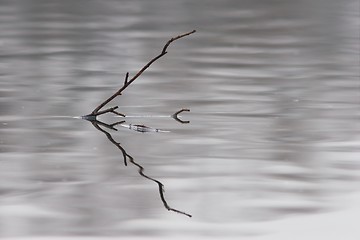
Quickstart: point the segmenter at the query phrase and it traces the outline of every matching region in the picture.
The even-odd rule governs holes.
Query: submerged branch
[[[127,166],[127,158],[134,165],[138,167],[138,172],[141,176],[154,182],[158,185],[158,187],[160,198],[165,208],[170,211],[185,215],[186,216],[191,217],[193,216],[183,211],[178,210],[173,208],[169,206],[165,198],[164,194],[165,190],[164,189],[164,185],[159,181],[149,176],[144,173],[144,169],[140,164],[136,163],[133,157],[127,153],[123,147],[113,138],[111,134],[99,126],[103,126],[109,129],[116,130],[115,126],[123,123],[126,121],[115,122],[117,123],[111,124],[107,124],[103,122],[96,120],[89,120],[95,128],[104,133],[110,142],[116,146],[121,152],[123,157],[125,166]]]
[[[159,181],[155,179],[144,174],[144,168],[139,164],[134,161],[133,157],[129,156],[131,155],[126,155],[129,157],[129,161],[134,165],[138,167],[139,170],[138,171],[140,175],[158,184],[159,190],[159,194],[164,206],[167,210],[171,211],[185,215],[189,217],[191,217],[193,216],[187,213],[173,208],[169,206],[165,199],[164,192],[165,192],[164,187],[164,185]]]
[[[103,122],[96,120],[91,121],[89,120],[94,127],[105,134],[109,141],[113,144],[122,152],[124,159],[124,165],[127,166],[126,155],[127,155],[124,149],[121,147],[119,142],[115,141],[111,134],[105,130],[100,127],[100,125],[113,130],[117,131],[114,126],[120,124],[124,123],[126,121],[115,122],[117,123],[111,124],[107,124]]]

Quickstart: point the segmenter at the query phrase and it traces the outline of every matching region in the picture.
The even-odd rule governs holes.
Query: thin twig
[[[115,109],[109,110],[109,109],[102,111],[100,111],[101,109],[115,98],[121,94],[127,87],[141,75],[150,65],[163,56],[167,53],[167,49],[171,43],[179,39],[194,33],[197,31],[195,30],[188,32],[177,36],[170,39],[164,46],[161,53],[152,59],[141,69],[129,80],[129,73],[126,74],[123,86],[117,91],[112,95],[104,101],[92,111],[92,113],[85,116],[90,116],[95,117],[104,114],[108,112],[112,112],[115,113],[113,110]],[[124,116],[124,115],[117,112],[116,113],[116,114]]]
[[[177,121],[184,124],[189,123],[190,123],[190,121],[186,121],[182,120],[178,117],[178,113],[179,115],[180,113],[185,111],[190,112],[190,109],[182,109],[174,113],[171,117],[175,119]]]
[[[112,107],[102,111],[97,112],[95,115],[104,114],[108,112],[111,112],[118,108],[118,106],[114,106],[116,107]]]

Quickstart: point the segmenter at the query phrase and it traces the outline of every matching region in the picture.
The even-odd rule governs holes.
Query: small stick
[[[188,32],[177,36],[172,38],[169,40],[167,42],[164,46],[161,53],[152,59],[142,68],[129,80],[129,73],[126,73],[126,74],[123,86],[117,91],[112,95],[104,101],[92,111],[92,113],[85,116],[90,116],[95,117],[104,114],[108,112],[112,112],[115,113],[114,110],[116,109],[110,109],[112,108],[102,111],[100,111],[101,109],[115,98],[118,96],[134,81],[153,63],[157,60],[162,57],[167,53],[167,49],[171,43],[179,39],[194,33],[197,31],[195,30]],[[123,114],[116,112],[116,114],[124,116]]]
[[[173,118],[177,121],[184,124],[186,123],[190,123],[190,121],[185,121],[178,118],[178,114],[180,114],[180,113],[185,111],[190,112],[190,109],[182,109],[176,112],[172,115],[170,116]]]
[[[95,114],[95,116],[107,113],[108,112],[117,112],[114,110],[118,108],[118,106],[114,106],[116,107],[112,107],[105,110],[100,111]]]

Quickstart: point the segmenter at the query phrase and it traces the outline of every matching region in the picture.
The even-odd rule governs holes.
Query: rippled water
[[[215,238],[266,237],[276,230],[271,223],[328,213],[332,219],[335,212],[349,207],[343,197],[359,192],[360,150],[359,11],[359,2],[354,0],[338,1],[204,1],[164,1],[98,1],[52,1],[38,0],[20,1],[0,0],[0,237],[59,236],[80,236],[153,237],[157,239],[170,237]],[[128,115],[122,125],[109,125],[124,119],[109,115],[100,117],[103,125],[95,124],[74,117],[87,114],[122,85],[127,71],[133,76],[140,68],[159,53],[168,39],[196,28],[197,33],[172,43],[166,56],[159,60],[109,105]],[[128,124],[138,124],[169,131],[158,133],[141,133],[128,129]],[[181,113],[180,119],[191,123],[181,124],[169,116],[181,108],[190,108],[190,112]],[[171,210],[192,214],[191,218]],[[360,236],[359,231],[351,237]]]

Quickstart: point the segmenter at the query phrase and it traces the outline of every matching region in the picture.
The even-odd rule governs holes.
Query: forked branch
[[[104,114],[110,112],[114,113],[118,115],[125,116],[125,115],[114,110],[118,108],[117,106],[100,111],[101,109],[118,96],[121,95],[124,90],[142,74],[146,69],[150,67],[150,65],[165,55],[170,44],[175,41],[179,39],[194,33],[197,31],[195,30],[174,37],[167,41],[162,50],[161,53],[152,59],[142,68],[132,77],[129,80],[129,72],[127,72],[125,77],[123,86],[112,95],[95,108],[91,113],[83,117],[86,118],[91,118],[95,119],[97,117],[96,116]]]

